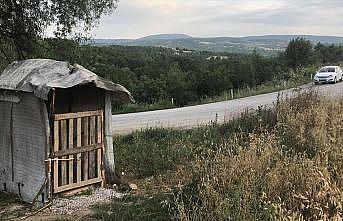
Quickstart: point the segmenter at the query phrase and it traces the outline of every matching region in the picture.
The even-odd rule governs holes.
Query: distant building
[[[211,57],[207,57],[206,60],[218,60],[216,59],[221,60],[225,60],[229,59],[228,56],[209,56]]]

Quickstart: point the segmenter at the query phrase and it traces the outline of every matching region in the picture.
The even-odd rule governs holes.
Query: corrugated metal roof
[[[29,59],[24,61],[14,62],[8,66],[0,76],[0,89],[17,91],[32,92],[38,97],[47,101],[49,91],[54,88],[68,88],[89,83],[93,83],[97,87],[112,92],[115,96],[126,102],[134,101],[130,93],[127,89],[120,85],[104,79],[98,76],[94,73],[77,64],[72,66],[67,62],[51,60],[52,59]]]

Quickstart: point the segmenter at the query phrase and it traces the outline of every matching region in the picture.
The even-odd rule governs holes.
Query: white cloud
[[[183,33],[190,34],[194,36],[235,36],[269,34],[306,34],[339,35],[343,36],[343,25],[341,25],[341,16],[343,13],[343,2],[340,0],[275,0],[232,0],[120,0],[118,9],[112,15],[102,18],[100,23],[99,28],[94,29],[93,34],[95,38],[136,38],[151,34],[162,33]]]

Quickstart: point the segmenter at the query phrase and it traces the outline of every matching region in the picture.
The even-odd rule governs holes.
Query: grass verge
[[[169,209],[165,202],[166,196],[158,195],[153,197],[141,196],[137,196],[133,195],[131,196],[127,196],[122,199],[117,200],[111,204],[99,205],[93,208],[94,213],[91,217],[100,220],[125,220],[155,221],[170,220],[169,215]]]
[[[131,212],[134,217],[122,213],[115,219],[123,220],[133,218],[140,219],[139,210],[150,211],[152,204],[160,212],[151,212],[150,219],[205,220],[341,220],[343,213],[342,209],[343,201],[343,130],[343,98],[336,100],[323,100],[313,91],[301,92],[295,97],[281,100],[271,109],[259,108],[255,113],[245,113],[239,118],[222,125],[211,125],[189,130],[155,129],[135,133],[131,135],[115,138],[116,156],[118,168],[138,183],[140,190],[131,197],[134,205],[142,199],[156,199],[155,203],[142,204]],[[163,202],[167,207],[157,206],[157,202]],[[99,209],[98,216],[107,211]]]

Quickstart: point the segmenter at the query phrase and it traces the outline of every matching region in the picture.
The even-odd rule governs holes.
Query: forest
[[[319,43],[315,45],[303,38],[292,39],[285,51],[276,56],[267,57],[254,52],[250,54],[234,54],[187,50],[178,48],[173,49],[158,47],[114,46],[93,46],[79,43],[75,41],[55,38],[43,39],[28,58],[49,58],[68,61],[72,64],[78,63],[107,79],[125,86],[133,95],[137,104],[151,104],[173,100],[176,106],[182,106],[199,101],[204,98],[217,96],[232,89],[251,88],[268,83],[287,81],[302,81],[309,78],[320,65],[331,64],[339,64],[343,59],[343,45],[328,45]],[[0,56],[0,70],[4,69],[6,65],[15,59],[4,52]]]

